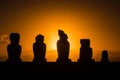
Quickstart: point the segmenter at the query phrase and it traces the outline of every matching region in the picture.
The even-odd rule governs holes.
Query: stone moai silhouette
[[[7,47],[8,57],[7,62],[14,63],[18,63],[22,61],[20,57],[21,55],[21,51],[22,49],[20,44],[19,46],[20,37],[19,33],[11,33],[9,39],[10,37],[10,45],[9,43]]]
[[[102,53],[101,62],[105,63],[109,62],[108,55],[108,51],[107,50],[103,50]]]
[[[81,47],[80,48],[80,52],[78,62],[85,63],[90,63],[95,61],[92,59],[92,48],[90,46],[90,39],[81,39],[80,41]]]
[[[67,34],[65,34],[63,30],[58,30],[58,34],[60,39],[57,41],[57,47],[58,57],[57,62],[62,63],[71,62],[71,59],[69,59],[69,55],[70,45],[69,41],[67,40],[68,38]]]
[[[44,36],[40,34],[36,36],[35,41],[33,44],[33,49],[34,57],[33,62],[36,63],[42,63],[48,61],[45,59],[46,51],[46,44],[44,42]]]

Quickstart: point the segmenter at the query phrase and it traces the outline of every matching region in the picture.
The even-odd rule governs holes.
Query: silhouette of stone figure
[[[102,57],[101,62],[105,63],[109,62],[108,55],[108,51],[107,50],[103,50],[102,53]]]
[[[19,33],[11,33],[9,39],[10,37],[10,45],[9,43],[7,47],[8,57],[7,62],[14,63],[18,63],[22,61],[20,58],[21,54],[21,48],[22,50],[21,45],[19,45],[20,36]]]
[[[79,57],[78,62],[85,63],[90,63],[95,61],[92,59],[92,48],[90,46],[90,40],[88,39],[81,39],[80,42],[81,46],[80,49],[80,53]]]
[[[63,32],[65,31],[59,30],[58,29],[58,34],[60,39],[57,41],[57,47],[58,57],[57,62],[60,63],[64,63],[71,62],[71,59],[69,59],[69,53],[70,45],[67,39],[68,39],[68,36]]]
[[[40,34],[38,35],[37,35],[35,39],[36,41],[33,45],[34,58],[33,61],[35,63],[42,63],[46,62],[45,56],[46,52],[46,44],[42,41],[44,41],[44,36]]]

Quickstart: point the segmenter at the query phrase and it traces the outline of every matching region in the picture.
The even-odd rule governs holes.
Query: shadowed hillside
[[[79,78],[83,77],[84,76],[91,76],[90,78],[94,77],[95,76],[100,77],[104,77],[104,76],[108,77],[112,77],[117,78],[114,76],[117,76],[119,74],[120,70],[120,63],[114,62],[112,64],[112,62],[105,64],[98,62],[93,63],[89,64],[84,64],[73,62],[71,63],[61,64],[53,62],[49,62],[41,64],[37,64],[30,62],[25,62],[18,64],[11,64],[3,62],[1,62],[0,65],[0,71],[2,76],[13,76],[13,75],[21,78],[22,77],[33,78],[37,78],[42,79],[40,78],[44,76],[45,78],[48,77],[52,77],[57,76],[61,78],[65,76],[65,77],[72,78],[70,77],[75,78],[79,76]]]

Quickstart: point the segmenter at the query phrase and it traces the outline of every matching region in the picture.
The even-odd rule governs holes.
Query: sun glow
[[[57,39],[58,41],[57,35],[56,37],[54,33],[53,36],[50,38],[49,43],[49,49],[47,50],[57,50]]]

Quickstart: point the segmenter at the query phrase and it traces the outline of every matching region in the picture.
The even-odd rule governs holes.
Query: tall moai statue
[[[10,37],[10,45],[9,43],[7,47],[8,57],[7,62],[14,63],[18,63],[22,61],[20,57],[21,55],[21,49],[22,51],[21,45],[19,45],[20,36],[19,33],[11,33],[9,39]]]
[[[104,63],[108,63],[109,62],[108,55],[108,51],[107,50],[103,50],[102,53],[101,62]]]
[[[57,62],[60,63],[64,63],[71,62],[71,59],[69,59],[69,55],[70,45],[69,41],[67,40],[68,38],[67,34],[63,33],[65,32],[61,30],[58,30],[59,40],[57,42],[57,47],[58,57]]]
[[[47,61],[45,58],[46,52],[46,44],[44,42],[44,36],[40,34],[36,36],[35,41],[33,45],[33,49],[34,57],[33,62],[36,63],[43,63]]]
[[[81,39],[80,42],[81,46],[80,49],[80,53],[79,57],[78,62],[85,63],[90,63],[95,61],[92,59],[92,48],[90,46],[90,39]]]

